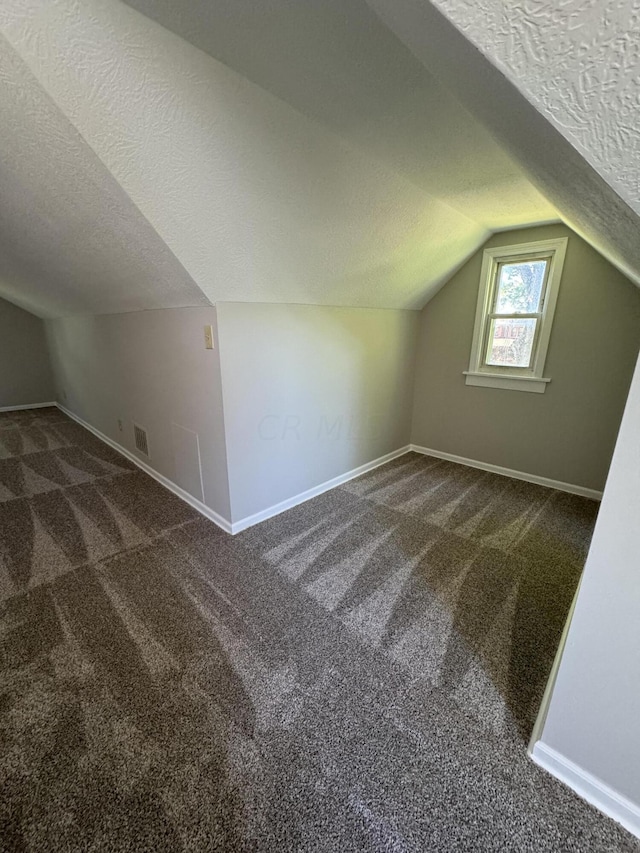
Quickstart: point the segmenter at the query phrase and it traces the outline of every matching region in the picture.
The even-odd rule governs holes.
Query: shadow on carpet
[[[526,759],[525,744],[588,546],[597,507],[586,500],[410,454],[232,539],[54,409],[0,416],[0,657],[0,847],[4,850],[212,851],[637,850],[637,842]]]

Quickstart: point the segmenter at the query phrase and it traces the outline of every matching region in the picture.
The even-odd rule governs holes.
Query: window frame
[[[543,376],[568,241],[567,237],[526,243],[488,248],[484,250],[469,367],[464,373],[468,385],[543,393],[551,379]],[[503,314],[498,316],[509,317],[514,316],[524,319],[528,317],[538,318],[532,353],[531,366],[526,368],[486,364],[490,323],[496,314],[495,305],[500,265],[544,259],[548,261],[540,311],[529,314]]]

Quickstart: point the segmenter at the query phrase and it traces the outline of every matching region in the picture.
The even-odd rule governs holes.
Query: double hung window
[[[465,371],[467,384],[543,393],[550,379],[543,376],[567,242],[567,238],[484,250],[483,263],[469,370]]]

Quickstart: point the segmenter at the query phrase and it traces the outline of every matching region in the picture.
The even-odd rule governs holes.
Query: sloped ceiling
[[[176,19],[170,3],[143,9],[185,34],[203,51],[118,0],[4,0],[0,7],[0,31],[40,85],[42,106],[32,109],[34,83],[24,84],[24,118],[16,105],[5,143],[17,152],[23,119],[32,140],[7,190],[11,206],[2,199],[0,293],[49,314],[95,313],[229,300],[277,301],[410,308],[420,307],[493,229],[557,219],[555,208],[535,189],[522,170],[395,37],[391,36],[363,2],[348,3],[348,15],[335,0],[315,5],[296,0],[274,0],[266,17],[261,3],[185,0]],[[226,47],[225,61],[238,67],[239,74],[214,58]],[[59,260],[46,267],[56,247]],[[36,208],[49,212],[37,221]]]
[[[475,117],[491,129],[491,133],[556,208],[564,221],[630,278],[640,285],[640,129],[638,115],[638,82],[640,70],[640,14],[637,0],[614,0],[556,3],[448,0],[366,0],[369,5],[424,66],[440,78]]]
[[[460,0],[433,0],[456,26],[529,100],[572,144],[634,210],[640,215],[640,3],[636,0],[601,0],[589,2],[582,0],[561,3],[505,2],[501,0],[481,0],[471,3]]]
[[[100,313],[207,303],[204,295],[101,162],[42,89],[24,63],[0,35],[0,294],[41,317],[57,316],[72,307],[76,313]]]
[[[131,6],[150,17],[358,148],[383,162],[417,186],[490,229],[512,227],[555,216],[555,212],[490,135],[380,21],[363,0],[269,0],[268,4],[249,0],[147,0],[125,0]]]

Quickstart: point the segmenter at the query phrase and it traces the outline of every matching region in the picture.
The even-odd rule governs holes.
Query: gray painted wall
[[[626,407],[578,597],[541,738],[544,743],[640,807],[640,690],[640,538],[640,364],[639,360]]]
[[[219,350],[206,350],[204,346],[204,326],[216,324],[216,310],[208,307],[172,309],[112,315],[67,318],[47,321],[47,329],[59,401],[78,416],[129,450],[134,451],[133,421],[148,430],[150,455],[149,465],[185,489],[228,521],[230,512],[222,408]],[[195,434],[199,436],[202,478],[200,483]],[[123,420],[123,431],[119,430],[118,419]]]
[[[412,380],[418,319],[418,312],[290,305],[222,303],[217,306],[221,346],[223,391],[230,485],[232,520],[237,522],[407,444],[410,436]]]
[[[0,408],[49,402],[55,399],[53,381],[43,321],[24,310],[0,298]]]
[[[544,374],[552,379],[544,394],[467,386],[462,372],[468,368],[483,250],[479,250],[422,311],[416,371],[412,443],[516,470],[598,490],[603,489],[640,342],[640,291],[565,225],[554,225],[500,233],[488,240],[486,246],[500,246],[561,236],[570,237]]]

